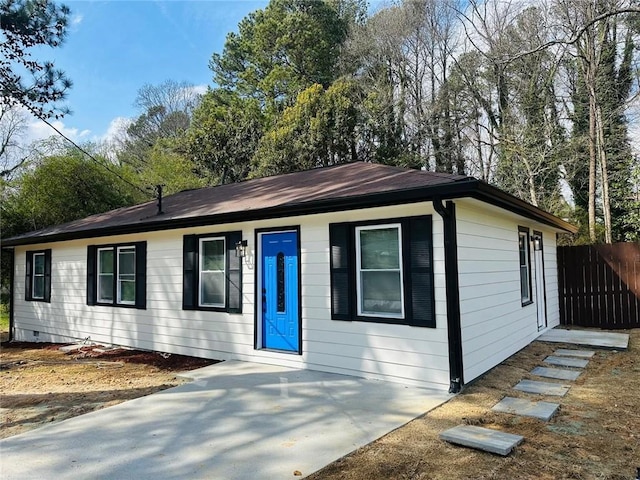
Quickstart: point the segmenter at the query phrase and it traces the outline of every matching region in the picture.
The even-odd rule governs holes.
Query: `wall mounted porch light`
[[[235,249],[236,257],[241,258],[246,256],[247,244],[248,246],[247,240],[240,240],[242,241],[238,241],[235,245]]]
[[[542,239],[540,235],[535,235],[533,236],[534,250],[537,251],[542,250]]]

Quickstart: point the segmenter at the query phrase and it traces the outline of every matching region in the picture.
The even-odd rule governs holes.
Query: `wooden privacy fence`
[[[558,247],[558,278],[560,302],[560,324],[610,329],[640,328],[640,243],[619,243],[607,245]]]

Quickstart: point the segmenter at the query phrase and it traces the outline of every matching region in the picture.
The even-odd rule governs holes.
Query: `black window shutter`
[[[26,251],[26,261],[25,284],[25,300],[32,300],[32,284],[33,262],[33,251]]]
[[[197,308],[197,249],[198,241],[196,235],[187,235],[183,237],[183,309],[190,310]]]
[[[146,271],[147,257],[146,253],[147,249],[147,242],[145,241],[135,243],[135,291],[135,307],[138,309],[146,309]]]
[[[44,252],[44,302],[51,302],[51,249],[46,249]]]
[[[409,248],[404,252],[404,267],[406,280],[405,291],[405,311],[407,315],[406,321],[411,325],[436,328],[435,312],[432,231],[432,220],[430,216],[408,218],[404,224],[405,236],[404,246]]]
[[[87,290],[87,305],[95,305],[97,296],[96,295],[97,282],[96,275],[96,248],[93,244],[87,247],[87,284],[86,282]]]
[[[354,282],[353,273],[353,265],[354,263],[352,243],[352,233],[353,229],[350,224],[329,224],[330,244],[330,270],[331,292],[331,309],[332,319],[337,320],[352,320],[352,315],[354,302],[353,293]]]
[[[242,240],[242,232],[238,231],[229,233],[226,238],[226,265],[227,269],[226,284],[226,302],[227,312],[232,313],[242,313],[242,258],[236,256],[235,251],[235,245]]]

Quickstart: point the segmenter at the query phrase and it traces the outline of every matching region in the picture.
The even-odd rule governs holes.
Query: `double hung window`
[[[435,312],[432,253],[432,216],[418,216],[379,221],[331,224],[329,228],[331,249],[331,293],[332,319],[337,320],[394,323],[428,327],[436,327]]]
[[[51,290],[51,249],[39,251],[26,251],[26,258],[25,293],[25,299],[28,301],[37,301],[50,302]]]
[[[95,304],[121,306],[129,306],[139,308],[146,308],[146,242],[138,242],[133,244],[89,246],[88,254],[87,302],[91,305]]]
[[[225,284],[226,272],[225,249],[225,238],[204,238],[199,241],[199,249],[200,253],[199,258],[199,306],[208,307],[225,307]]]
[[[519,227],[518,235],[519,257],[520,284],[521,288],[521,301],[523,306],[532,303],[531,280],[530,244],[529,237],[529,229],[524,227]]]
[[[357,298],[358,315],[397,318],[404,318],[403,300],[401,228],[400,224],[389,225],[356,227],[357,268]]]
[[[183,310],[204,310],[223,311],[231,313],[242,313],[242,259],[236,255],[236,244],[242,240],[242,231],[200,235],[188,235],[184,237],[183,248]]]

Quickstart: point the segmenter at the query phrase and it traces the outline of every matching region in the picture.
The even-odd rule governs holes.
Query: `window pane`
[[[44,297],[44,287],[45,281],[44,276],[37,276],[33,278],[33,287],[32,298],[39,299],[43,299]]]
[[[374,269],[399,269],[399,235],[398,228],[393,227],[360,231],[361,267],[363,270]]]
[[[127,279],[120,279],[119,283],[120,297],[119,301],[122,303],[135,303],[135,276],[133,280],[129,280],[127,275]]]
[[[112,274],[113,272],[114,262],[113,249],[106,250],[99,250],[98,269],[98,274]]]
[[[44,275],[44,266],[45,262],[44,258],[44,254],[34,254],[33,259],[33,264],[34,274],[37,275]]]
[[[361,307],[362,313],[367,313],[402,314],[402,306],[400,272],[361,271]]]
[[[528,237],[526,232],[519,232],[519,254],[520,272],[521,294],[522,303],[527,302],[531,300],[529,281],[530,283],[529,272],[530,268],[529,257],[529,252]]]
[[[219,306],[224,306],[225,302],[224,283],[225,279],[224,272],[201,272],[200,297],[200,305]]]
[[[124,274],[135,274],[135,248],[127,248],[125,249],[118,249],[118,271],[119,275]]]
[[[279,252],[277,255],[277,262],[276,260],[277,268],[276,278],[277,284],[277,312],[281,313],[285,313],[285,305],[286,301],[285,296],[285,256],[283,252]]]
[[[526,266],[522,267],[521,267],[520,271],[521,279],[521,296],[522,300],[528,300],[529,298],[528,272]]]
[[[526,263],[526,237],[524,234],[520,234],[519,239],[519,247],[520,265],[525,267]]]
[[[201,250],[202,262],[201,267],[202,271],[210,271],[215,270],[220,271],[224,271],[225,267],[225,263],[224,240],[220,239],[215,240],[202,241],[202,252]]]
[[[113,302],[113,274],[100,274],[98,277],[98,301],[103,302]]]

